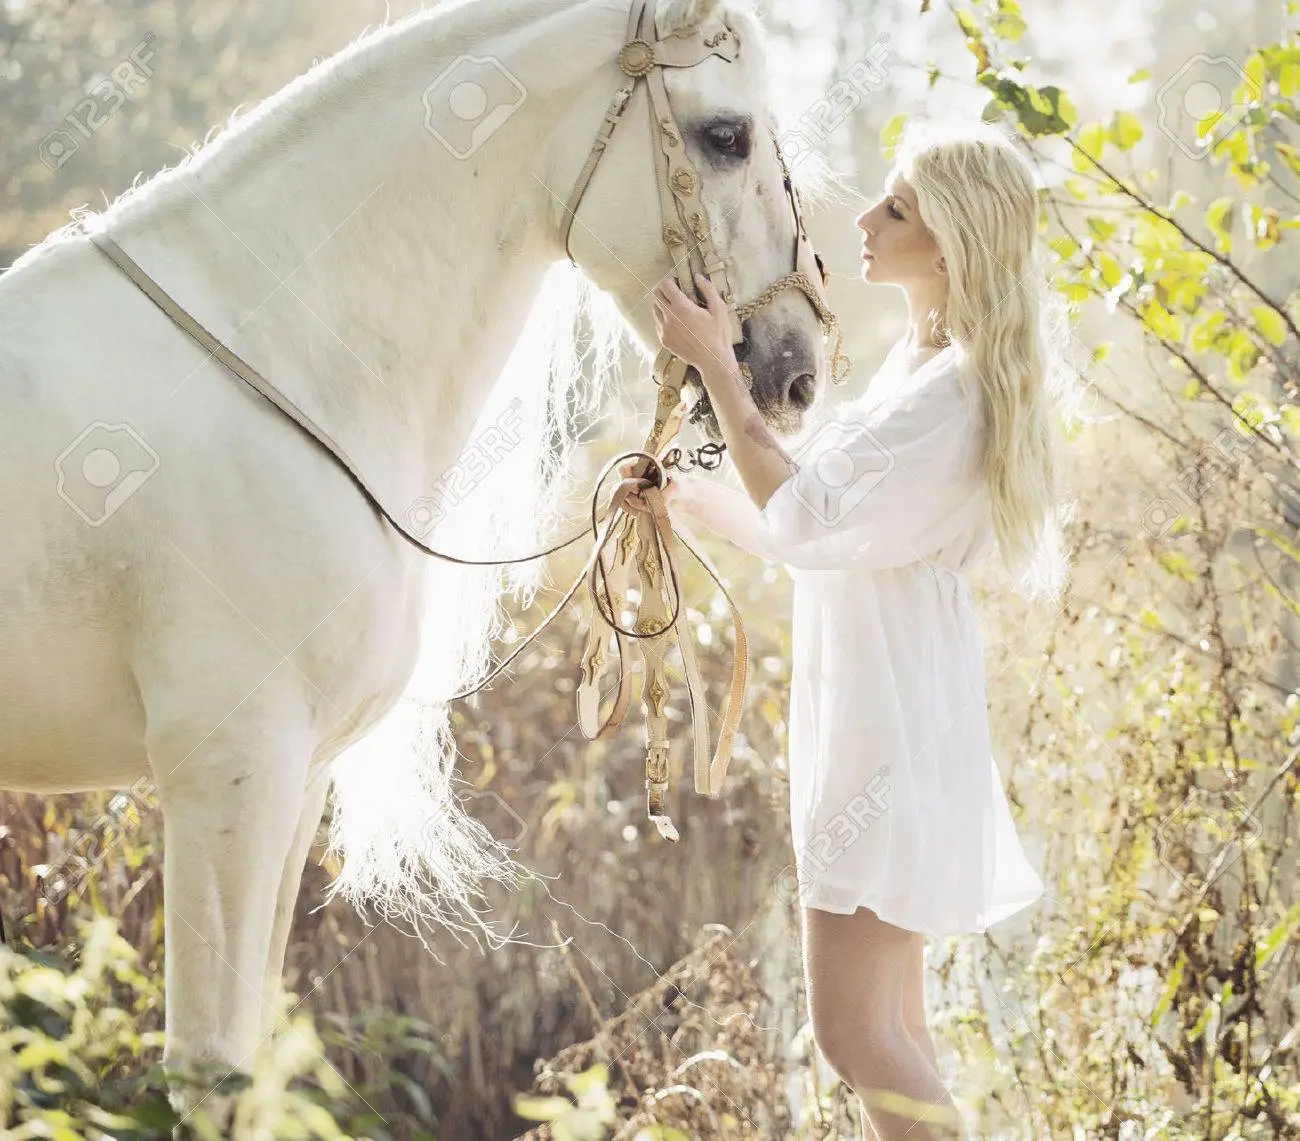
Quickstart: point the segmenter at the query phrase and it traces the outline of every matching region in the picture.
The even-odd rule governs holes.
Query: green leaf
[[[605,1089],[608,1084],[608,1069],[605,1065],[598,1063],[583,1072],[567,1076],[565,1080],[568,1087],[576,1096],[580,1097],[594,1089]]]
[[[1201,353],[1209,352],[1215,345],[1219,334],[1226,320],[1224,312],[1215,310],[1200,320],[1194,323],[1191,329],[1189,344],[1194,351]]]
[[[1234,413],[1252,431],[1257,431],[1262,425],[1275,423],[1278,418],[1275,410],[1256,393],[1247,391],[1239,394],[1233,399],[1231,406]]]
[[[1080,248],[1077,242],[1071,237],[1067,235],[1060,235],[1050,239],[1048,245],[1058,256],[1063,261],[1068,261],[1078,253]]]
[[[1078,122],[1078,113],[1067,93],[1052,84],[1037,89],[1029,88],[1031,109],[1021,114],[1022,123],[1036,136],[1063,134]]]
[[[1107,251],[1103,250],[1095,255],[1100,277],[1107,287],[1115,287],[1124,276],[1124,272],[1115,257]]]
[[[1264,250],[1272,248],[1281,239],[1280,224],[1280,216],[1276,209],[1251,203],[1246,212],[1251,236],[1257,248]]]
[[[1130,75],[1127,80],[1128,84],[1132,84],[1144,81],[1151,77],[1151,73],[1149,68],[1142,68]]]
[[[1045,94],[1055,92],[1055,100],[1059,115],[1068,128],[1072,128],[1078,123],[1078,114],[1077,109],[1065,91],[1059,91],[1049,84],[1041,89]]]
[[[1300,548],[1282,535],[1270,529],[1261,527],[1256,529],[1256,533],[1270,540],[1281,552],[1289,557],[1294,562],[1300,563]]]
[[[1143,131],[1140,121],[1132,113],[1125,111],[1117,111],[1111,124],[1109,132],[1109,139],[1120,149],[1126,151],[1132,148],[1143,136]]]
[[[1145,607],[1139,613],[1138,618],[1143,627],[1156,631],[1163,631],[1165,628],[1164,624],[1157,611],[1149,607]]]
[[[1146,328],[1156,337],[1171,344],[1182,344],[1184,329],[1182,319],[1157,302],[1150,301],[1141,306],[1139,312]]]
[[[880,133],[880,142],[886,158],[892,158],[900,140],[909,118],[906,113],[899,113],[894,116],[885,124]]]
[[[1166,550],[1161,553],[1158,560],[1159,565],[1170,574],[1188,583],[1198,583],[1201,579],[1201,575],[1188,557],[1181,552],[1170,550]]]
[[[1260,353],[1254,338],[1243,329],[1237,329],[1228,335],[1225,352],[1228,375],[1235,382],[1243,381],[1259,359]]]
[[[1249,143],[1247,135],[1236,119],[1216,111],[1201,121],[1198,127],[1198,133],[1205,139],[1213,138],[1213,131],[1217,125],[1224,133],[1214,144],[1211,150],[1212,157],[1217,161],[1228,160],[1236,173],[1248,163],[1250,158]]]
[[[1134,247],[1147,258],[1155,260],[1159,259],[1172,250],[1180,249],[1182,242],[1182,237],[1177,228],[1159,216],[1143,210],[1136,218],[1132,242]]]
[[[1284,142],[1276,142],[1273,148],[1282,158],[1293,174],[1300,175],[1300,148]]]
[[[978,23],[972,13],[966,9],[956,9],[954,14],[964,34],[970,37],[978,37],[982,34]]]
[[[1256,971],[1261,968],[1287,944],[1289,935],[1292,930],[1300,929],[1300,903],[1291,907],[1283,918],[1265,937],[1255,948],[1255,961]]]
[[[1212,202],[1206,211],[1204,218],[1205,224],[1215,237],[1219,245],[1225,253],[1230,252],[1232,240],[1229,228],[1230,222],[1229,216],[1235,201],[1227,197],[1221,197]]]
[[[562,1114],[573,1109],[573,1103],[567,1099],[559,1096],[539,1097],[520,1095],[513,1100],[514,1113],[527,1120],[540,1121],[552,1121]]]
[[[1101,123],[1089,123],[1078,131],[1077,148],[1072,151],[1072,162],[1075,169],[1083,173],[1090,173],[1096,169],[1096,163],[1088,160],[1100,160],[1104,150],[1107,136],[1106,128]]]
[[[1019,6],[1016,0],[998,0],[998,13],[992,22],[991,29],[994,35],[1012,42],[1018,41],[1026,29],[1026,25]]]
[[[979,83],[993,93],[997,108],[1015,113],[1024,129],[1031,137],[1065,134],[1077,120],[1077,112],[1067,95],[1054,85],[1037,88],[1021,84],[1009,68],[998,72],[986,71],[980,74]],[[987,106],[982,114],[986,121],[997,118]]]
[[[1115,235],[1117,227],[1114,222],[1096,215],[1087,215],[1086,223],[1091,233],[1102,242],[1108,240]]]
[[[1280,69],[1279,78],[1279,93],[1286,99],[1295,99],[1300,93],[1300,63],[1287,63]]]
[[[977,73],[983,73],[989,69],[989,59],[988,50],[983,38],[983,32],[970,12],[965,9],[957,9],[954,14],[963,32],[966,36],[966,47],[975,56],[977,65]]]
[[[1288,332],[1285,321],[1280,313],[1270,306],[1258,305],[1252,308],[1251,312],[1262,335],[1273,345],[1280,346],[1286,341]]]

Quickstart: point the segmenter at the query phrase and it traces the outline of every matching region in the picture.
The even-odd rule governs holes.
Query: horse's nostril
[[[799,375],[791,382],[788,393],[789,402],[796,407],[807,410],[813,403],[816,389],[814,377],[810,374],[805,373]]]

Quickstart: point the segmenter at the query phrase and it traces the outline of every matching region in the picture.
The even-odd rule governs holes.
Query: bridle
[[[658,40],[655,28],[655,0],[634,0],[630,9],[626,41],[618,56],[618,65],[628,80],[615,92],[589,154],[564,207],[562,230],[565,252],[574,261],[570,246],[572,229],[579,206],[607,146],[641,80],[646,84],[664,244],[668,250],[678,283],[687,296],[698,297],[694,276],[698,268],[714,283],[732,318],[732,344],[743,343],[743,322],[771,303],[784,289],[795,288],[806,294],[831,342],[830,369],[833,382],[845,383],[849,362],[843,354],[839,325],[826,300],[827,270],[808,239],[798,193],[779,145],[772,139],[795,224],[792,270],[745,304],[737,306],[726,263],[714,243],[705,206],[700,198],[700,176],[686,153],[683,134],[668,100],[663,68],[691,68],[714,56],[733,63],[742,47],[736,33],[717,18]],[[655,361],[655,382],[680,389],[687,366],[664,348]],[[725,445],[714,445],[714,455],[720,454]]]
[[[530,561],[556,553],[592,533],[597,538],[584,569],[540,626],[517,646],[478,685],[447,698],[451,702],[479,692],[506,669],[563,611],[584,581],[592,609],[577,694],[579,726],[589,739],[606,738],[618,729],[629,705],[630,675],[623,667],[624,638],[635,639],[645,662],[643,702],[647,725],[646,785],[648,814],[666,839],[679,838],[664,806],[669,774],[664,656],[671,643],[679,645],[686,674],[693,722],[695,788],[701,793],[716,796],[725,775],[742,708],[748,668],[747,645],[739,612],[708,557],[691,542],[674,533],[659,488],[665,466],[685,470],[680,448],[666,449],[679,430],[685,411],[681,390],[687,366],[664,349],[653,366],[658,396],[653,426],[643,450],[618,455],[601,471],[592,497],[590,526],[549,548],[513,559],[466,559],[440,552],[422,541],[388,509],[343,448],[290,399],[177,304],[115,241],[103,234],[86,233],[90,240],[182,330],[219,362],[275,406],[332,456],[378,513],[410,544],[426,555],[463,566],[496,566]],[[661,40],[654,38],[654,0],[634,0],[619,63],[628,80],[615,95],[565,208],[563,234],[566,253],[577,208],[638,81],[645,79],[649,90],[664,238],[681,288],[694,297],[693,269],[697,265],[713,280],[733,317],[733,344],[741,341],[743,321],[770,303],[783,290],[796,287],[807,296],[832,341],[831,373],[840,384],[850,362],[842,355],[839,325],[824,301],[825,270],[807,238],[796,188],[778,146],[777,151],[796,225],[793,270],[745,305],[736,306],[725,263],[712,241],[695,168],[689,161],[663,85],[662,67],[691,67],[714,55],[733,61],[741,48],[734,32],[722,25],[690,29]],[[730,605],[736,653],[716,752],[710,761],[708,709],[678,584],[675,560],[679,540],[706,571]],[[599,718],[599,683],[606,662],[605,645],[611,629],[616,639],[619,681],[611,712]],[[602,511],[600,492],[613,469],[631,457],[638,461],[634,475],[621,482]],[[629,604],[629,578],[634,554],[641,584],[635,625],[625,628],[618,617]],[[713,467],[720,461],[722,446],[708,443],[698,450],[700,466]],[[626,500],[647,481],[652,485],[642,489],[647,510],[629,511]],[[612,539],[617,546],[608,563],[606,549]]]
[[[665,348],[658,353],[652,374],[660,390],[654,422],[632,477],[653,476],[644,496],[650,509],[635,516],[625,514],[599,540],[588,568],[589,624],[577,694],[579,725],[587,739],[605,738],[618,729],[629,703],[629,676],[623,667],[624,637],[636,638],[644,663],[642,702],[647,728],[646,790],[648,815],[666,839],[679,839],[665,806],[669,769],[664,656],[670,642],[678,644],[687,680],[693,727],[695,791],[715,797],[725,776],[742,710],[748,670],[747,642],[739,612],[707,556],[688,541],[682,541],[713,580],[731,608],[735,653],[716,754],[709,760],[708,706],[680,596],[674,557],[676,538],[658,487],[664,467],[718,466],[725,444],[706,443],[685,461],[679,447],[660,453],[676,435],[684,413],[682,391],[687,365]],[[679,285],[688,297],[698,297],[693,273],[699,268],[713,282],[732,317],[732,344],[743,342],[743,323],[787,289],[796,287],[806,295],[830,340],[830,371],[835,384],[845,382],[850,362],[842,351],[842,334],[825,298],[826,269],[809,242],[797,190],[779,145],[772,139],[795,224],[792,270],[745,304],[737,306],[725,259],[718,252],[700,193],[700,178],[685,149],[684,138],[668,98],[662,69],[693,67],[714,56],[733,63],[742,47],[734,31],[716,19],[659,40],[655,27],[655,0],[633,0],[618,66],[628,79],[615,93],[564,208],[562,230],[565,252],[573,262],[570,240],[577,211],[599,163],[641,80],[646,84],[663,238]],[[610,713],[602,722],[599,716],[599,684],[606,662],[607,628],[613,630],[618,654],[619,684]],[[633,629],[622,627],[617,619],[628,598],[630,568],[635,555],[640,579],[640,599]],[[612,565],[606,566],[603,549],[612,536],[617,542]],[[740,367],[752,386],[747,367]]]

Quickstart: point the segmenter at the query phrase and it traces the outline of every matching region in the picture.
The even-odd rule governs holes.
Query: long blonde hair
[[[1054,300],[1038,248],[1039,203],[1032,169],[1011,138],[985,123],[910,124],[894,154],[894,173],[901,174],[915,190],[920,216],[934,237],[948,270],[947,312],[939,316],[940,329],[951,339],[981,387],[986,428],[984,464],[1000,556],[1021,594],[1060,600],[1067,569],[1063,532],[1068,510],[1063,500],[1061,448],[1056,412],[1072,417],[1078,397],[1075,378],[1056,346],[1064,344],[1063,306]]]

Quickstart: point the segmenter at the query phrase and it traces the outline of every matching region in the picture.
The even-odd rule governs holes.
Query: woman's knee
[[[828,1065],[842,1081],[856,1091],[866,1088],[875,1088],[883,1076],[891,1071],[898,1051],[912,1045],[900,1019],[886,1017],[883,1011],[879,1017],[867,1017],[850,1022],[842,1018],[813,1018],[813,1036]]]

